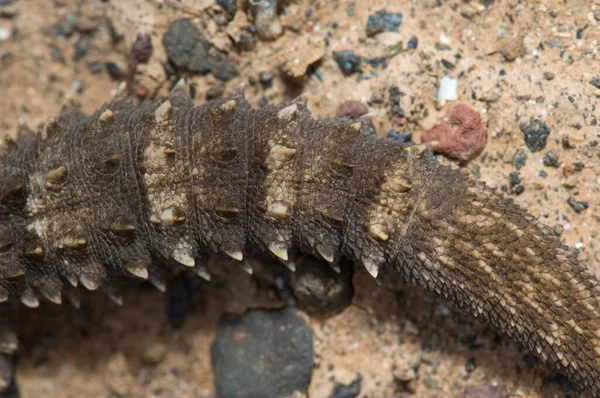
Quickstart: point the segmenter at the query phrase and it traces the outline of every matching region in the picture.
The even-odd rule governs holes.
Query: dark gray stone
[[[299,307],[309,313],[316,314],[332,314],[341,312],[351,304],[354,293],[354,289],[351,281],[352,275],[352,265],[349,261],[342,260],[339,265],[341,273],[336,273],[327,262],[310,257],[297,258],[296,264],[297,270],[292,276],[291,287]]]
[[[203,74],[212,73],[217,79],[226,81],[237,75],[237,67],[235,63],[222,54],[212,55],[208,52],[212,45],[207,41],[199,30],[188,19],[180,19],[173,22],[163,37],[163,42],[169,61],[177,70]]]
[[[313,332],[295,309],[286,308],[282,310],[256,310],[239,317],[227,315],[220,320],[217,330],[216,337],[211,349],[212,364],[215,376],[216,397],[221,398],[277,398],[289,396],[295,391],[306,393],[312,372],[313,364]]]
[[[354,53],[353,51],[349,50],[333,52],[334,59],[343,73],[347,76],[360,71],[361,58]]]
[[[522,123],[519,125],[520,129],[524,134],[525,142],[527,146],[531,152],[536,152],[540,151],[545,148],[548,137],[550,133],[550,130],[544,122],[538,119],[532,119],[527,123]]]
[[[374,14],[369,16],[366,31],[367,37],[372,37],[379,33],[386,31],[397,32],[399,27],[402,22],[402,13],[388,13],[384,10],[380,10]]]

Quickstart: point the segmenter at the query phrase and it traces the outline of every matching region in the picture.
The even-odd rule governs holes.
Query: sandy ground
[[[253,51],[237,52],[228,38],[249,22],[242,6],[229,26],[217,25],[219,10],[211,1],[166,1],[18,0],[0,7],[0,131],[15,136],[20,125],[36,129],[49,115],[57,115],[64,104],[78,104],[88,113],[109,100],[119,82],[108,75],[103,65],[110,60],[126,70],[127,55],[137,33],[150,33],[154,47],[152,59],[140,65],[133,81],[163,95],[169,87],[161,63],[167,61],[161,38],[172,21],[188,17],[215,46],[226,51],[239,67],[239,76],[225,84],[224,96],[242,91],[257,107],[263,97],[272,104],[306,93],[309,107],[317,116],[333,116],[344,101],[357,100],[367,103],[377,134],[384,137],[391,128],[412,131],[416,142],[455,102],[437,101],[437,90],[443,75],[458,79],[458,101],[480,111],[487,128],[487,143],[482,154],[464,167],[488,183],[505,189],[522,153],[528,157],[518,172],[525,192],[508,194],[551,227],[562,224],[564,242],[580,250],[579,259],[600,273],[598,198],[600,187],[600,128],[597,124],[600,90],[588,82],[600,75],[600,1],[420,1],[346,0],[293,1],[284,8],[284,35],[271,43],[259,41]],[[166,319],[166,296],[139,288],[126,293],[124,307],[117,307],[99,294],[88,297],[80,310],[43,304],[40,309],[21,311],[22,356],[17,375],[24,397],[106,397],[111,396],[214,397],[209,350],[220,313],[275,303],[273,295],[258,288],[251,278],[231,269],[231,280],[224,286],[206,286],[203,305],[187,318],[182,330],[172,330]],[[497,386],[509,396],[528,397],[580,396],[554,378],[554,373],[540,364],[534,366],[516,345],[477,322],[450,311],[443,302],[426,297],[411,286],[377,286],[361,269],[355,276],[357,292],[352,306],[341,314],[327,319],[309,318],[315,334],[315,367],[309,390],[309,397],[329,397],[336,382],[348,384],[361,374],[361,397],[437,397],[460,396],[468,386]],[[388,58],[386,68],[362,64],[362,73],[344,77],[332,55],[334,51],[353,50],[362,58],[389,56],[389,46],[402,42],[405,48],[412,35],[418,37],[418,47]],[[386,32],[369,39],[365,33],[368,16],[381,9],[404,14],[399,32]],[[551,131],[545,149],[531,154],[518,126],[533,117],[544,121]],[[282,70],[297,67],[308,60],[320,59],[309,74],[292,84],[282,78]],[[213,76],[192,76],[198,105],[219,83]],[[60,37],[51,29],[69,14],[76,15],[77,25],[71,37]],[[402,91],[403,120],[392,113],[388,91],[394,85]],[[83,35],[90,35],[86,55],[74,60],[74,48]],[[549,150],[555,151],[561,164],[557,168],[543,166],[542,159]],[[272,71],[276,76],[268,89],[257,83],[259,72]],[[577,214],[567,202],[571,197],[589,204],[587,209]],[[111,41],[109,25],[124,39]]]

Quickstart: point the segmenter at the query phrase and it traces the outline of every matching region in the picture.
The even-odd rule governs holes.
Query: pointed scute
[[[286,261],[288,260],[288,253],[286,245],[282,243],[276,241],[272,241],[274,242],[269,243],[268,248],[274,255],[283,260]]]
[[[366,269],[373,278],[377,278],[379,272],[379,268],[371,258],[366,256],[362,258],[363,265],[364,265]]]
[[[317,243],[315,246],[316,251],[320,254],[323,259],[330,263],[334,261],[335,257],[334,249],[331,246],[323,244]]]
[[[44,283],[40,286],[39,290],[42,295],[51,302],[58,305],[62,303],[62,299],[61,290],[62,287],[60,283],[51,281],[51,282]]]
[[[148,277],[148,272],[147,267],[145,264],[137,262],[130,262],[132,263],[127,263],[123,266],[126,271],[135,276],[142,279],[147,279]]]
[[[53,136],[59,131],[59,127],[57,122],[53,117],[49,117],[46,121],[42,129],[41,134],[42,139],[45,140],[52,137]]]
[[[79,277],[80,280],[83,286],[87,288],[88,290],[93,291],[99,288],[102,282],[102,279],[100,275],[94,273],[86,272],[82,272]]]
[[[244,256],[242,251],[238,249],[221,248],[221,251],[225,254],[234,259],[238,261],[242,261]]]
[[[166,99],[154,112],[154,117],[156,122],[160,124],[166,121],[170,118],[172,111],[172,106],[170,101]]]
[[[35,308],[39,307],[39,301],[34,292],[31,288],[28,288],[23,291],[21,295],[20,300],[23,304],[30,308]]]
[[[111,122],[114,121],[114,116],[111,110],[110,109],[106,109],[99,117],[99,119],[98,119],[101,124],[106,124]]]

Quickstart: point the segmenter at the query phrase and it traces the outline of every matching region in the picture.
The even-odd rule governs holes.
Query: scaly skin
[[[295,255],[313,255],[331,262],[334,267],[342,256],[364,265],[374,278],[382,271],[395,272],[504,332],[596,395],[600,392],[600,290],[596,279],[549,230],[520,207],[460,172],[439,165],[425,146],[406,147],[368,135],[361,123],[342,119],[313,120],[302,103],[252,110],[244,99],[219,100],[196,108],[180,89],[165,100],[150,102],[138,107],[119,97],[90,117],[73,110],[64,112],[57,121],[49,120],[37,137],[25,137],[17,144],[5,143],[0,162],[0,302],[19,300],[30,307],[38,306],[40,295],[56,303],[80,290],[101,288],[118,301],[118,288],[129,279],[147,279],[162,289],[162,274],[168,267],[189,267],[209,279],[200,259],[218,253],[240,260],[256,252],[271,253],[292,268]],[[12,377],[10,363],[17,341],[0,353],[0,379],[7,385]],[[11,339],[0,331],[0,348]],[[7,326],[7,314],[0,321]]]

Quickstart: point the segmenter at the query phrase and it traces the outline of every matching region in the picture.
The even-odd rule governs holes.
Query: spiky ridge
[[[597,394],[600,389],[600,291],[596,280],[548,230],[519,207],[457,171],[439,165],[424,146],[406,147],[372,137],[361,123],[343,119],[313,120],[302,102],[253,110],[243,98],[222,99],[195,108],[180,86],[167,98],[136,106],[120,97],[89,117],[75,110],[65,110],[57,120],[49,118],[37,136],[4,143],[0,159],[0,302],[16,296],[27,306],[38,307],[40,296],[59,304],[65,291],[76,305],[79,285],[91,290],[101,288],[120,303],[119,286],[128,279],[147,279],[164,290],[163,273],[168,267],[189,267],[205,279],[210,279],[202,260],[216,254],[229,256],[251,272],[243,258],[256,252],[273,254],[292,270],[297,253],[320,257],[336,268],[341,256],[362,263],[374,278],[383,270],[400,272],[407,278],[508,334]]]

